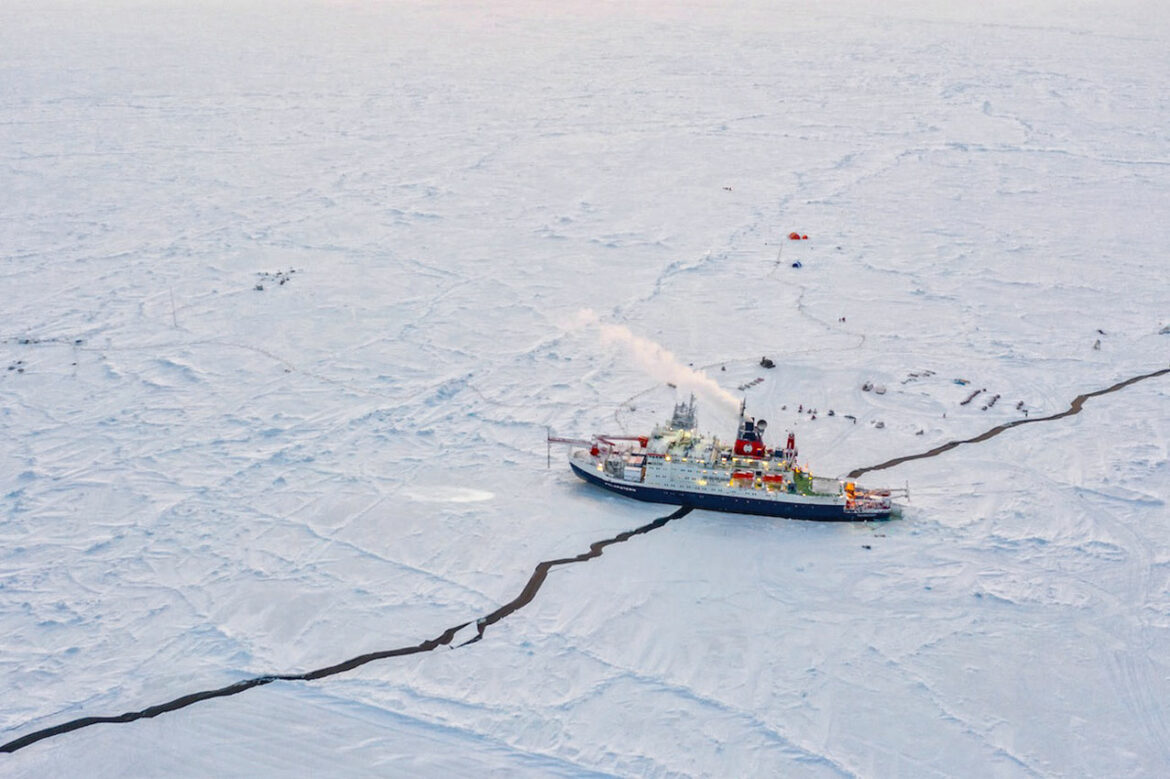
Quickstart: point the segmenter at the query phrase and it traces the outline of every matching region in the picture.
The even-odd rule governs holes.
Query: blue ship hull
[[[823,521],[868,521],[889,519],[890,512],[847,512],[844,506],[793,502],[664,489],[638,484],[612,482],[570,461],[571,468],[582,480],[624,496],[646,502],[674,505],[717,511],[771,516],[802,520]]]

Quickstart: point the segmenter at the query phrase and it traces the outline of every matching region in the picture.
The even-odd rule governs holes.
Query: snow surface
[[[763,376],[745,395],[776,437],[791,427],[816,474],[835,475],[978,433],[1007,420],[1062,411],[1074,396],[1170,365],[1170,136],[1170,13],[1159,3],[807,4],[271,2],[9,3],[0,6],[0,715],[2,742],[79,717],[120,714],[262,674],[304,672],[371,651],[414,645],[516,598],[538,561],[572,555],[671,511],[606,495],[545,464],[545,432],[643,431],[670,411],[675,394],[578,317],[583,309],[668,349],[730,390]],[[833,526],[697,512],[551,574],[535,600],[468,646],[382,661],[314,683],[276,683],[131,724],[100,724],[0,755],[2,775],[866,775],[1165,775],[1170,768],[1170,378],[1162,376],[1089,401],[1083,412],[863,478],[912,489],[904,519],[875,526]],[[705,406],[703,426],[729,436],[731,421]]]

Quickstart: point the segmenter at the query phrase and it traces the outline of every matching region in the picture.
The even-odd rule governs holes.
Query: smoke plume
[[[592,310],[581,310],[575,318],[575,324],[579,327],[594,325],[599,328],[603,345],[619,344],[647,374],[660,381],[672,383],[685,392],[692,392],[704,402],[715,406],[717,410],[733,417],[738,415],[739,401],[704,372],[686,366],[664,347],[646,338],[636,335],[623,325],[602,323]]]

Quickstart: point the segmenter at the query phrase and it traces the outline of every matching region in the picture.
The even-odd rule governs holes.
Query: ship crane
[[[599,434],[588,440],[584,439],[560,437],[552,435],[551,428],[547,428],[546,442],[548,465],[551,469],[551,445],[556,444],[589,449],[592,456],[596,457],[600,455],[603,449],[608,454],[619,448],[618,441],[638,442],[640,448],[645,449],[649,440],[647,436],[639,436]]]

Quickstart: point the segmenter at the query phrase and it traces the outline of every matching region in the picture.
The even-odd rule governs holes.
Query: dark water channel
[[[1080,395],[1073,399],[1068,409],[1050,416],[1018,419],[992,428],[974,437],[948,442],[922,453],[897,457],[873,466],[855,469],[848,474],[848,478],[856,478],[866,473],[891,468],[906,462],[934,457],[961,445],[982,442],[994,437],[1012,428],[1027,424],[1033,424],[1052,421],[1079,414],[1083,408],[1085,402],[1090,398],[1116,392],[1138,382],[1170,373],[1170,368],[1164,368],[1153,372],[1132,377],[1117,383],[1109,387]]]
[[[192,693],[167,702],[114,716],[94,716],[81,718],[29,733],[0,746],[0,752],[11,753],[47,738],[101,723],[125,723],[158,716],[202,701],[239,694],[247,690],[279,681],[311,681],[346,672],[374,661],[432,651],[442,646],[449,646],[459,632],[473,623],[469,621],[448,628],[437,636],[413,645],[363,654],[330,666],[299,674],[278,674],[259,676],[216,689]],[[466,646],[482,639],[487,628],[526,606],[536,597],[552,568],[589,561],[600,556],[606,547],[625,542],[636,536],[646,534],[688,514],[693,509],[683,507],[668,515],[636,528],[591,544],[588,551],[572,557],[560,558],[540,562],[517,597],[475,621],[476,635],[458,646]],[[1170,367],[1129,378],[1106,388],[1076,396],[1066,410],[1049,416],[1019,419],[1000,425],[971,438],[951,441],[925,452],[893,458],[879,464],[850,471],[849,478],[856,478],[866,473],[891,468],[906,462],[937,456],[961,445],[985,441],[1017,426],[1053,421],[1080,413],[1087,399],[1119,391],[1137,382],[1170,373]]]
[[[437,636],[413,645],[363,654],[330,666],[299,674],[274,674],[255,677],[220,688],[191,693],[167,702],[114,716],[91,716],[73,720],[30,733],[1,745],[0,752],[10,753],[45,739],[101,723],[126,723],[171,712],[205,700],[235,695],[250,689],[279,681],[311,681],[346,672],[374,661],[432,651],[442,646],[449,646],[459,631],[473,623],[469,621],[448,628]],[[552,568],[584,562],[601,556],[606,547],[625,542],[636,536],[646,534],[688,514],[693,509],[683,507],[668,515],[636,528],[590,544],[589,550],[573,557],[559,558],[540,562],[517,597],[490,613],[474,621],[477,631],[474,637],[459,646],[464,646],[482,639],[487,628],[529,604],[537,595]]]

